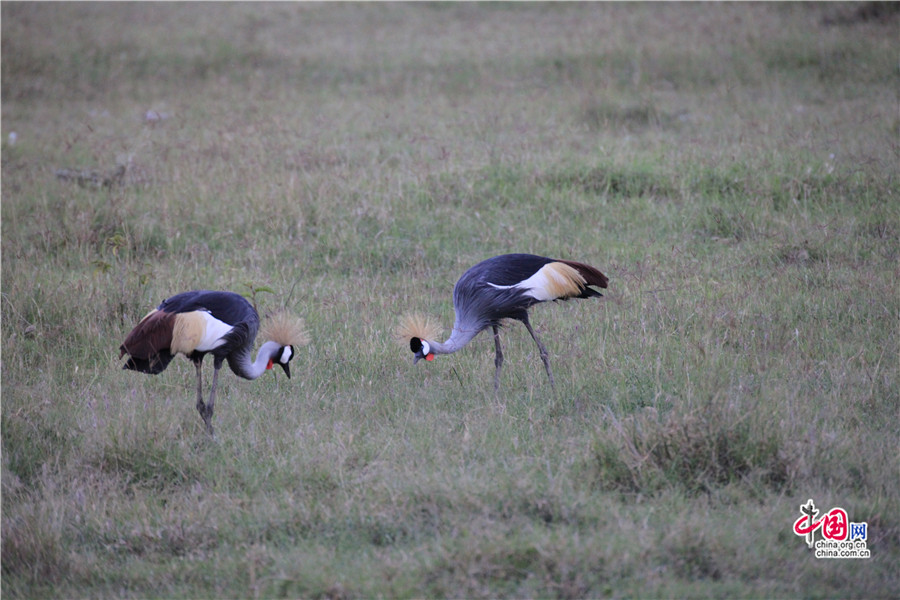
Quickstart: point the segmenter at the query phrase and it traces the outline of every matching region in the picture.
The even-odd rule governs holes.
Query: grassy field
[[[298,4],[2,3],[2,592],[8,598],[747,597],[892,597],[900,587],[900,341],[900,162],[896,4]],[[312,341],[292,363],[293,379],[271,374],[250,383],[223,372],[211,440],[194,407],[195,370],[181,358],[156,378],[122,370],[117,347],[136,321],[168,295],[198,287],[242,292],[266,315],[285,308],[306,319]],[[450,333],[453,285],[468,265],[508,251],[587,261],[611,277],[605,298],[537,306],[531,319],[550,351],[558,386],[551,390],[532,340],[518,323],[503,330],[506,359],[499,394],[493,391],[493,340],[484,333],[460,353],[417,365],[393,331],[405,312],[430,313]],[[869,560],[818,560],[791,528],[807,498],[868,525]]]

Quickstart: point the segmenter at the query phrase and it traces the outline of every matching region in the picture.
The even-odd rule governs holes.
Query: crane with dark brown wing
[[[252,380],[257,378],[277,363],[290,379],[289,363],[295,354],[295,347],[309,342],[300,320],[283,314],[268,320],[262,332],[266,340],[259,349],[255,360],[251,360],[251,350],[260,327],[260,320],[257,312],[244,297],[233,292],[198,290],[178,294],[165,300],[155,309],[146,315],[128,335],[120,347],[120,357],[129,355],[122,368],[150,374],[162,373],[176,354],[184,354],[195,365],[197,378],[197,408],[209,434],[213,434],[212,419],[219,371],[225,361],[238,377]],[[214,368],[212,384],[206,403],[203,399],[201,362],[208,353],[212,355]]]

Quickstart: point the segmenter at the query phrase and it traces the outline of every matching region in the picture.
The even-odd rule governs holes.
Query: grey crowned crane
[[[165,300],[155,309],[148,313],[128,335],[120,347],[120,357],[129,356],[122,368],[150,374],[162,373],[176,354],[182,353],[195,364],[197,378],[197,408],[209,434],[213,435],[212,419],[219,371],[225,361],[237,376],[247,379],[254,380],[277,363],[290,379],[289,364],[295,353],[295,346],[305,345],[308,341],[301,320],[282,314],[268,319],[262,335],[266,340],[259,349],[255,360],[251,360],[251,349],[260,327],[259,314],[243,296],[232,292],[199,290],[180,293]],[[212,384],[206,403],[204,404],[201,365],[206,354],[212,354],[214,370]]]
[[[440,330],[429,321],[417,315],[406,317],[399,328],[399,335],[409,342],[414,364],[423,358],[430,362],[436,355],[453,353],[464,347],[479,333],[489,327],[493,330],[496,353],[494,387],[498,390],[503,357],[499,335],[499,328],[503,319],[514,319],[522,322],[537,345],[551,385],[555,386],[547,351],[529,322],[528,309],[535,304],[552,300],[566,300],[572,298],[588,298],[603,295],[593,288],[607,288],[608,278],[596,268],[582,263],[527,254],[506,254],[485,260],[468,269],[460,278],[454,288],[453,297],[455,320],[450,337],[443,343],[434,340]]]

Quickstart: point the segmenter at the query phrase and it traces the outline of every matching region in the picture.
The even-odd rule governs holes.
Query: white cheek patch
[[[290,360],[292,356],[292,351],[290,346],[285,346],[281,354],[279,361],[282,364],[287,364]]]
[[[427,341],[423,340],[422,339],[422,344],[421,353],[425,356],[427,356],[430,352],[430,346]]]

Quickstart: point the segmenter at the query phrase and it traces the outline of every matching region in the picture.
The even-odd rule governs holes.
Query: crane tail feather
[[[562,260],[558,260],[557,262],[565,264],[575,269],[584,280],[584,287],[578,297],[583,298],[602,295],[600,293],[585,286],[592,286],[604,289],[608,287],[608,277],[592,266],[574,261]]]

